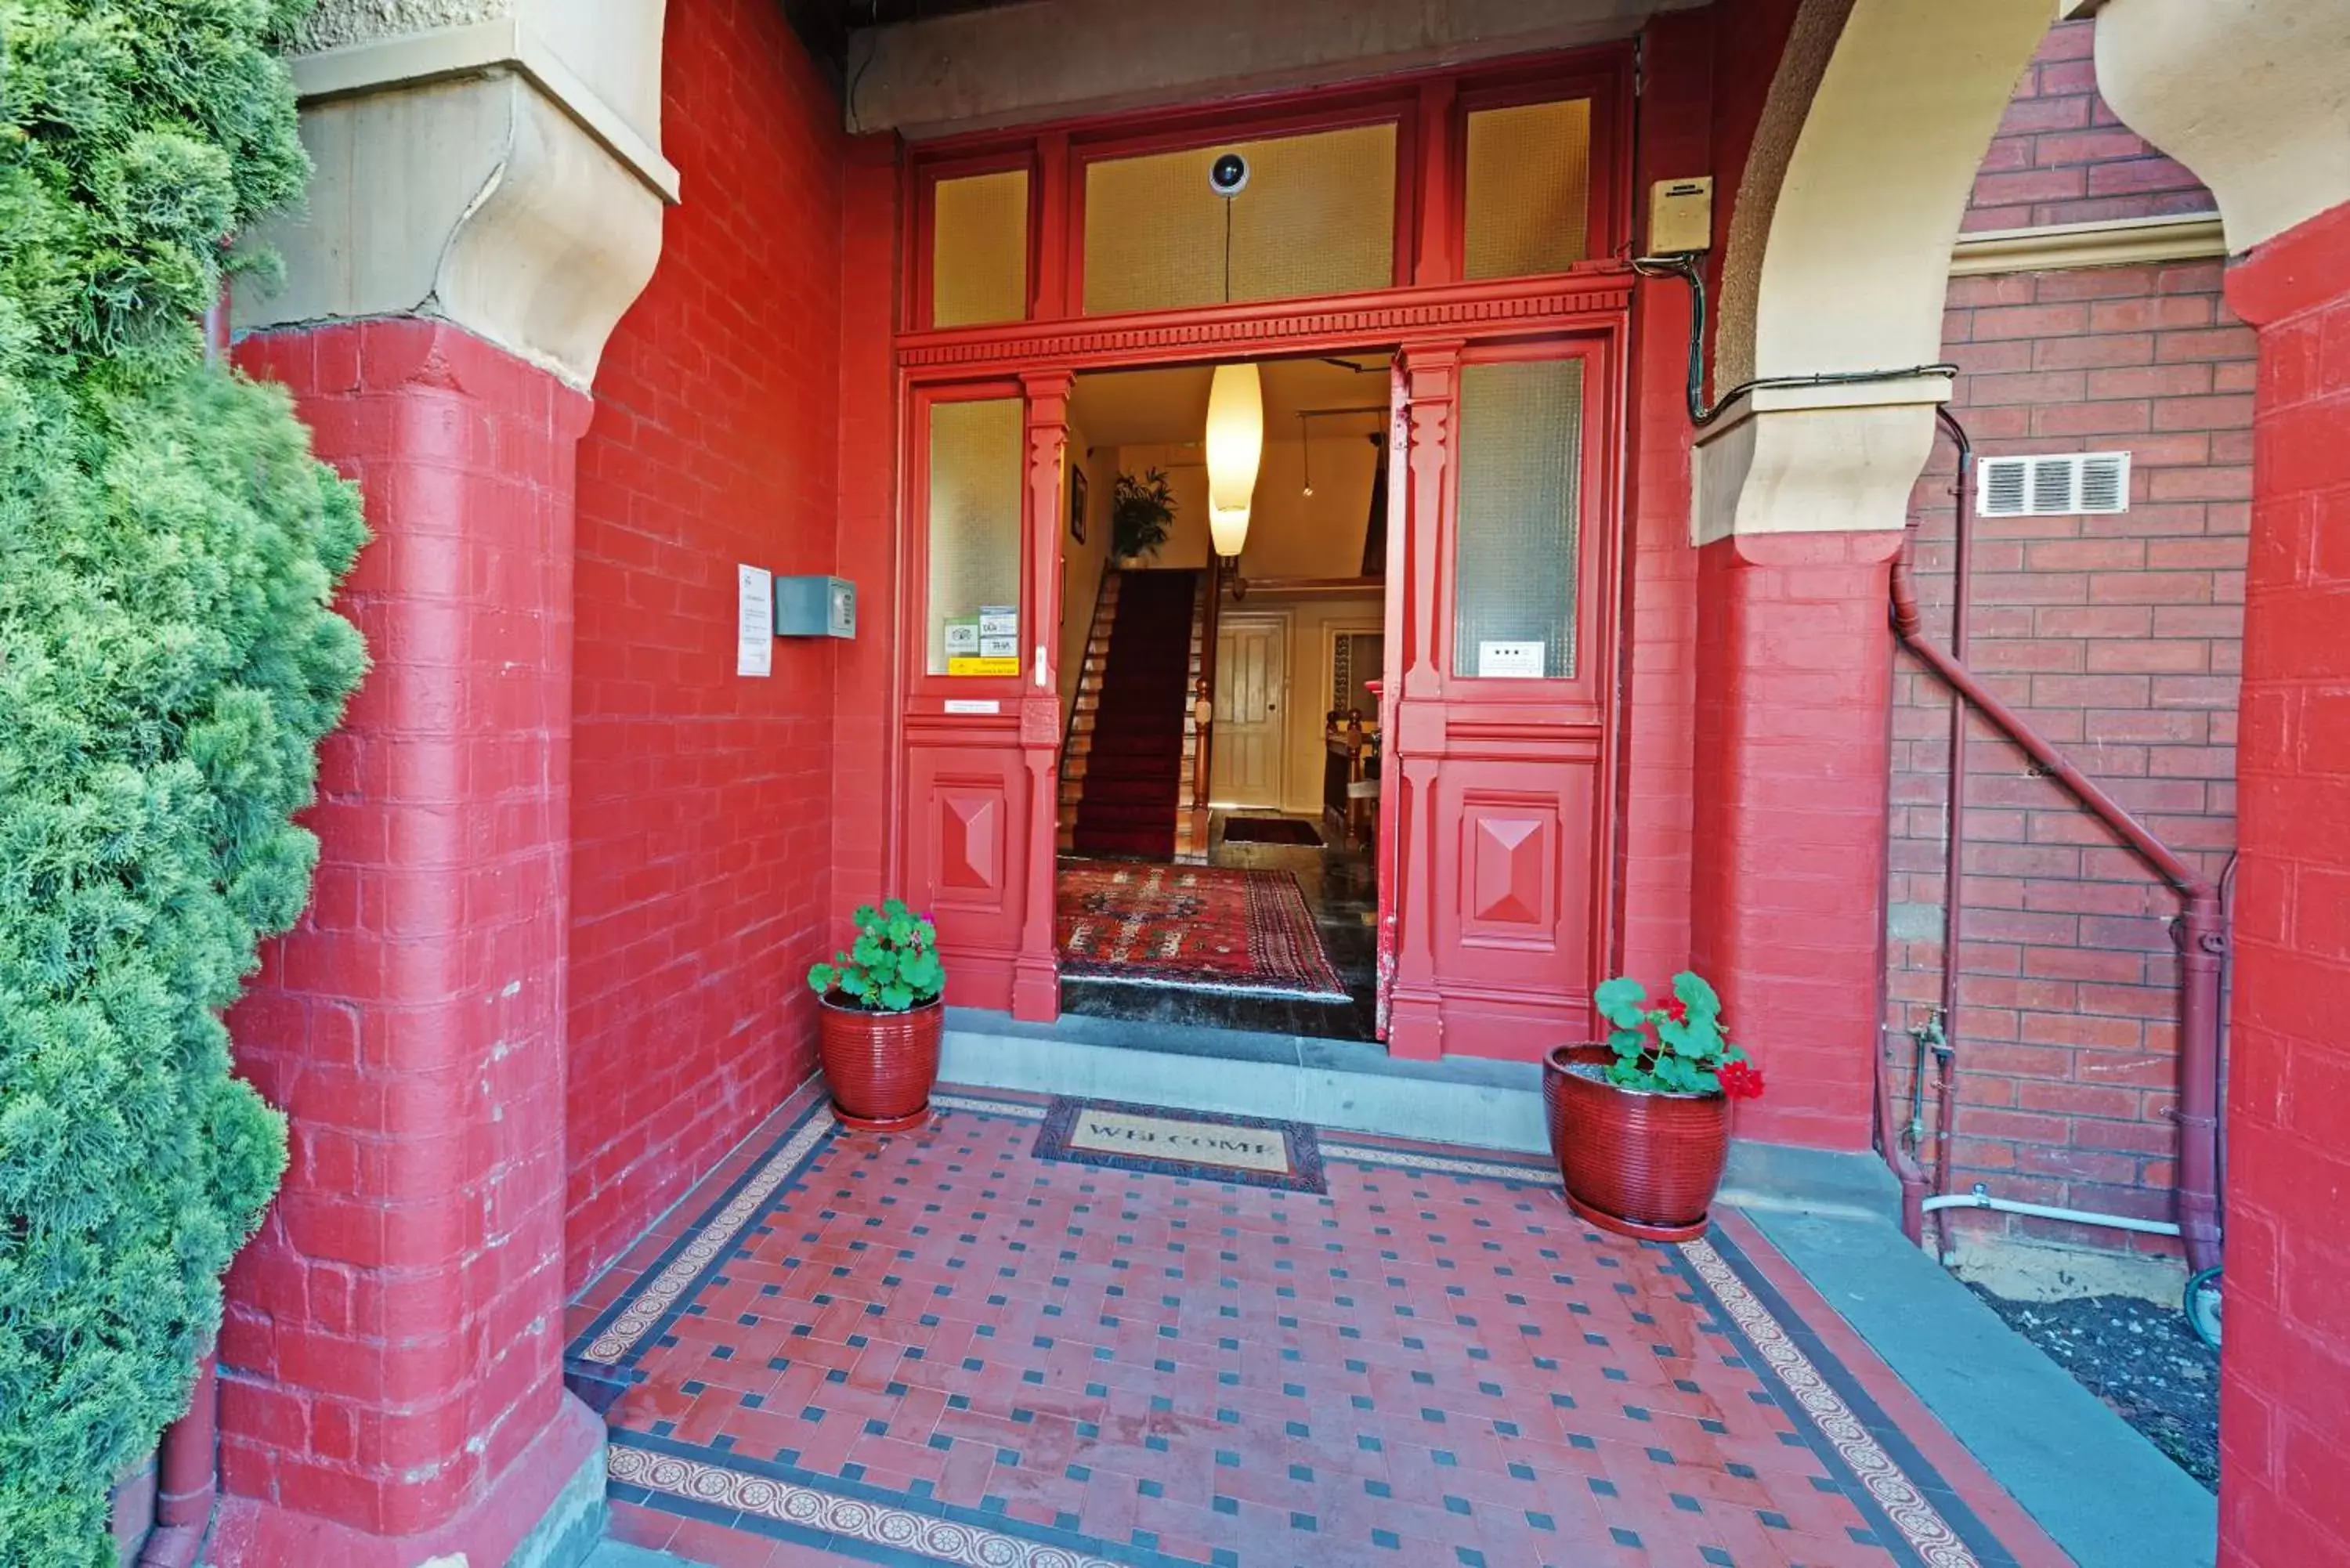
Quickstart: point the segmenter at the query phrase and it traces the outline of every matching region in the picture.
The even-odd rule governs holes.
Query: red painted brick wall
[[[857,904],[901,891],[899,865],[890,853],[891,803],[899,774],[891,658],[896,599],[898,431],[893,337],[899,287],[897,138],[885,134],[853,138],[848,150],[850,171],[844,195],[840,268],[839,572],[858,582],[864,628],[857,641],[839,649],[833,732],[835,805],[831,841],[835,941],[847,941],[847,915]]]
[[[2218,877],[2233,844],[2235,716],[2251,456],[2251,333],[2226,314],[2218,262],[1953,279],[1944,351],[1964,367],[1951,404],[1983,455],[2118,449],[2133,453],[2131,510],[2104,516],[1975,519],[1970,664],[2149,828]],[[2064,792],[1978,721],[1969,752],[1959,1054],[1958,1186],[1985,1179],[2002,1197],[2167,1218],[2172,1171],[2178,964],[2168,928],[2178,900]],[[1906,1032],[1939,997],[1949,729],[1947,691],[1905,654],[1897,662],[1889,948],[1892,1028]],[[1954,462],[1945,444],[1918,490],[1917,560],[1929,634],[1948,647]],[[2117,1233],[2078,1231],[2064,1239],[2112,1245]]]
[[[1981,170],[1964,227],[1969,230],[1999,230],[2210,212],[2212,199],[2188,171],[2155,151],[2121,123],[2095,91],[2092,23],[2085,20],[2054,26],[2024,74]]]
[[[262,971],[232,1018],[241,1068],[290,1119],[290,1162],[284,1190],[232,1270],[220,1347],[224,1562],[414,1562],[452,1548],[498,1562],[593,1440],[561,1419],[563,959],[572,601],[573,456],[588,403],[548,374],[444,322],[392,319],[263,334],[238,346],[241,366],[291,388],[320,455],[359,482],[374,537],[344,587],[343,607],[365,635],[374,663],[341,729],[323,744],[319,804],[307,815],[322,846],[312,903],[294,932],[265,949]],[[485,1519],[499,1480],[553,1469],[547,1489]],[[363,1537],[428,1537],[464,1517],[476,1523],[443,1544],[401,1552]]]
[[[1650,279],[1638,283],[1630,368],[1632,441],[1628,472],[1627,592],[1617,883],[1621,889],[1618,968],[1656,990],[1690,961],[1690,902],[1695,763],[1693,728],[1697,554],[1688,541],[1692,430],[1684,408],[1691,297],[1679,279]],[[1713,130],[1715,14],[1711,9],[1653,18],[1646,31],[1637,190],[1707,161]]]
[[[2258,248],[2230,279],[2230,299],[2262,328],[2255,435],[2259,465],[2248,597],[2241,769],[2243,816],[2230,1089],[2226,1380],[2221,1399],[2221,1558],[2226,1568],[2350,1562],[2350,1490],[2337,1481],[2344,1412],[2350,1407],[2350,1258],[2339,1215],[2350,1169],[2342,1133],[2350,1071],[2350,207],[2337,207]]]
[[[2250,470],[2253,338],[2221,300],[2221,262],[1955,277],[1949,290],[1944,353],[1962,367],[1951,404],[1982,455],[2126,449],[2134,458],[2131,510],[2096,518],[1975,519],[1971,664],[2107,791],[2216,878],[2234,845],[2234,747]],[[2178,900],[2059,787],[1977,720],[1969,751],[1956,1186],[1982,1180],[2002,1196],[2155,1218],[2170,1217],[2178,967],[2168,928]],[[2095,92],[2089,24],[2054,27],[2022,78],[1978,179],[1966,228],[2003,230],[2213,210],[2210,193],[2121,125]],[[1904,655],[1897,659],[1889,891],[1888,1029],[1904,1112],[1914,1054],[1907,1035],[1940,997],[1949,702],[1941,685]],[[1954,453],[1940,445],[1912,505],[1928,633],[1948,646]],[[1960,1226],[2176,1254],[2175,1241],[1968,1215]]]
[[[664,85],[665,150],[681,171],[684,202],[669,213],[659,271],[608,346],[596,386],[597,414],[580,452],[567,1253],[575,1284],[611,1258],[813,1067],[814,1014],[801,975],[822,944],[830,898],[834,646],[820,639],[779,639],[770,680],[733,675],[737,562],[789,573],[829,573],[835,566],[843,152],[837,103],[769,0],[675,0],[668,14]],[[868,600],[866,638],[878,638],[887,604]]]
[[[1886,608],[1895,535],[1877,533],[1759,535],[1712,542],[1700,552],[1694,745],[1708,763],[1696,777],[1691,961],[1720,988],[1732,1036],[1756,1048],[1770,1091],[1738,1109],[1736,1132],[1746,1138],[1866,1150],[1872,1120],[1872,1017],[1879,950],[1874,922],[1882,889],[1891,636]]]

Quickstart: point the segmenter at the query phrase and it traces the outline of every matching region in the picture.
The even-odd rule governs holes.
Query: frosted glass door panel
[[[1583,361],[1566,359],[1471,364],[1462,370],[1460,397],[1460,449],[1454,559],[1456,676],[1571,678],[1576,673],[1576,649]]]
[[[1019,606],[1022,550],[1022,402],[1015,398],[933,403],[929,410],[927,666],[931,674],[949,673],[948,623],[976,623],[983,609]]]

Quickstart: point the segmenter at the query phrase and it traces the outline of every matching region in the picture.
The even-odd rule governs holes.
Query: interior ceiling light
[[[1205,441],[1212,547],[1219,556],[1240,557],[1245,544],[1264,439],[1262,382],[1258,368],[1252,363],[1217,366],[1213,374],[1206,420]],[[1237,152],[1225,152],[1212,161],[1209,175],[1211,189],[1225,202],[1224,297],[1230,304],[1233,200],[1248,183],[1248,161]]]
[[[1205,442],[1209,483],[1210,522],[1213,548],[1219,556],[1238,557],[1244,547],[1263,444],[1263,417],[1261,377],[1255,364],[1219,365],[1214,370],[1206,420]]]

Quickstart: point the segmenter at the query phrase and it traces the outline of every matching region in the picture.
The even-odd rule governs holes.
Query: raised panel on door
[[[1446,1050],[1454,1053],[1532,1056],[1587,1027],[1599,885],[1593,858],[1597,830],[1597,760],[1595,756],[1560,758],[1448,757],[1439,783],[1440,856],[1435,963],[1445,998]]]
[[[1022,891],[1027,846],[1027,774],[1017,752],[979,746],[916,744],[909,749],[910,888],[937,921],[941,948],[950,955],[1010,954],[1017,947],[1024,909]]]

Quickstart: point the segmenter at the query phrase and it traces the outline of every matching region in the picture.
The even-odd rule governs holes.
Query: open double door
[[[1405,342],[1392,371],[1378,885],[1380,1032],[1395,1054],[1525,1057],[1590,1027],[1590,992],[1607,960],[1611,911],[1621,430],[1616,331],[1531,340]],[[1060,716],[1056,662],[1071,366],[998,380],[910,384],[903,407],[903,525],[896,610],[902,755],[893,855],[909,896],[937,917],[954,1002],[1047,1021],[1059,1011],[1054,923]],[[975,622],[988,636],[983,652],[968,652]],[[1395,346],[1330,343],[1328,353]]]

